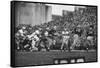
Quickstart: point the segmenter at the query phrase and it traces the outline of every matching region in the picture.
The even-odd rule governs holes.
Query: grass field
[[[25,66],[36,65],[34,66],[39,65],[45,65],[43,64],[47,65],[51,65],[55,63],[53,63],[54,61],[54,59],[59,58],[60,59],[61,57],[61,59],[65,58],[69,58],[73,57],[71,58],[76,57],[84,57],[85,58],[85,62],[96,62],[97,60],[97,55],[96,51],[87,51],[89,52],[85,51],[80,51],[76,50],[78,51],[73,51],[69,52],[67,51],[63,52],[55,50],[53,50],[49,52],[44,51],[36,52],[16,52],[16,60],[15,58],[16,65],[14,66]]]

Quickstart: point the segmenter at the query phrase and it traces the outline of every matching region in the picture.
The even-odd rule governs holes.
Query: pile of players
[[[68,50],[68,51],[75,50],[92,50],[90,49],[96,50],[96,35],[94,34],[93,25],[89,25],[88,28],[89,29],[84,29],[78,26],[75,28],[72,29],[74,30],[71,30],[67,28],[65,28],[61,31],[57,31],[58,27],[57,26],[53,26],[51,29],[50,27],[42,28],[32,29],[32,27],[28,27],[28,28],[24,26],[21,27],[21,28],[16,31],[15,36],[15,41],[16,45],[15,46],[16,50],[21,51],[41,51],[43,49],[47,50],[45,51],[56,50],[65,50],[63,51]]]

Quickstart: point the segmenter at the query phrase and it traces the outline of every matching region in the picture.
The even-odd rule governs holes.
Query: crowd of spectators
[[[38,25],[33,26],[29,25],[21,24],[20,25],[16,27],[16,32],[24,26],[25,28],[26,26],[27,35],[30,34],[31,34],[36,30],[40,28],[45,31],[47,29],[45,28],[54,29],[52,28],[56,27],[56,32],[60,34],[62,33],[62,30],[63,32],[65,28],[66,29],[71,32],[70,36],[72,36],[72,41],[75,34],[79,34],[78,35],[80,39],[80,43],[81,41],[80,46],[81,48],[85,48],[82,46],[86,46],[86,47],[90,45],[91,45],[90,49],[96,49],[97,47],[97,18],[96,13],[93,13],[89,14],[89,13],[85,11],[86,12],[82,11],[84,12],[81,11],[81,12],[77,10],[78,11],[75,11],[71,14],[73,14],[72,17],[71,16],[63,16],[59,17],[59,19],[57,18],[56,20],[56,18],[53,20],[47,23],[45,23]],[[73,47],[77,49],[79,48],[77,47]],[[85,8],[86,10],[89,8]],[[95,9],[93,9],[93,10],[97,10]],[[88,43],[85,42],[89,41],[88,42]],[[92,11],[92,7],[91,9]],[[69,18],[67,17],[71,17]]]

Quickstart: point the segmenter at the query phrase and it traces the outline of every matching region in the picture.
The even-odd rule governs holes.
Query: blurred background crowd
[[[95,7],[84,7],[86,8],[81,8],[74,11],[75,12],[63,10],[63,15],[61,16],[56,15],[52,15],[52,21],[48,22],[38,25],[33,26],[24,24],[21,24],[15,27],[15,37],[16,49],[19,50],[25,50],[25,49],[30,51],[37,50],[41,50],[42,46],[48,50],[52,50],[52,49],[54,50],[59,49],[57,50],[61,49],[61,50],[65,49],[70,51],[71,50],[96,50],[97,48],[97,8]],[[33,46],[32,40],[35,40],[33,39],[32,38],[34,37],[35,39],[35,34],[37,37],[34,42],[35,42]],[[30,40],[29,36],[32,36],[31,39]],[[44,41],[49,41],[48,43]],[[39,45],[41,44],[43,43],[43,45]],[[50,41],[51,43],[51,44],[49,43]],[[49,38],[50,40],[47,39]],[[37,39],[38,37],[38,41]],[[48,46],[49,44],[49,48]]]

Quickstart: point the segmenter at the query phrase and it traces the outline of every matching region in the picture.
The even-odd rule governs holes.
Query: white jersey
[[[36,34],[34,37],[35,41],[39,41],[39,38]]]
[[[49,36],[47,35],[49,34],[47,30],[44,34],[45,36]]]
[[[33,38],[31,37],[35,36],[35,32],[34,32],[30,35],[28,35],[28,38]]]
[[[38,30],[35,31],[36,34],[40,34],[40,31]]]
[[[20,36],[24,36],[24,32],[21,28],[18,32],[22,35]]]
[[[22,29],[19,30],[20,33],[24,33]]]
[[[32,40],[35,39],[37,42],[39,40],[39,36],[38,38],[37,34],[40,34],[39,30],[37,30],[30,35],[28,35],[28,38]]]
[[[69,34],[69,31],[62,31],[62,34]]]
[[[37,30],[30,35],[28,35],[28,38],[32,38],[33,37],[37,34],[40,34],[39,30]]]
[[[63,31],[62,34],[63,34],[63,38],[68,39],[69,39],[70,36],[68,34],[70,33],[67,31]]]

